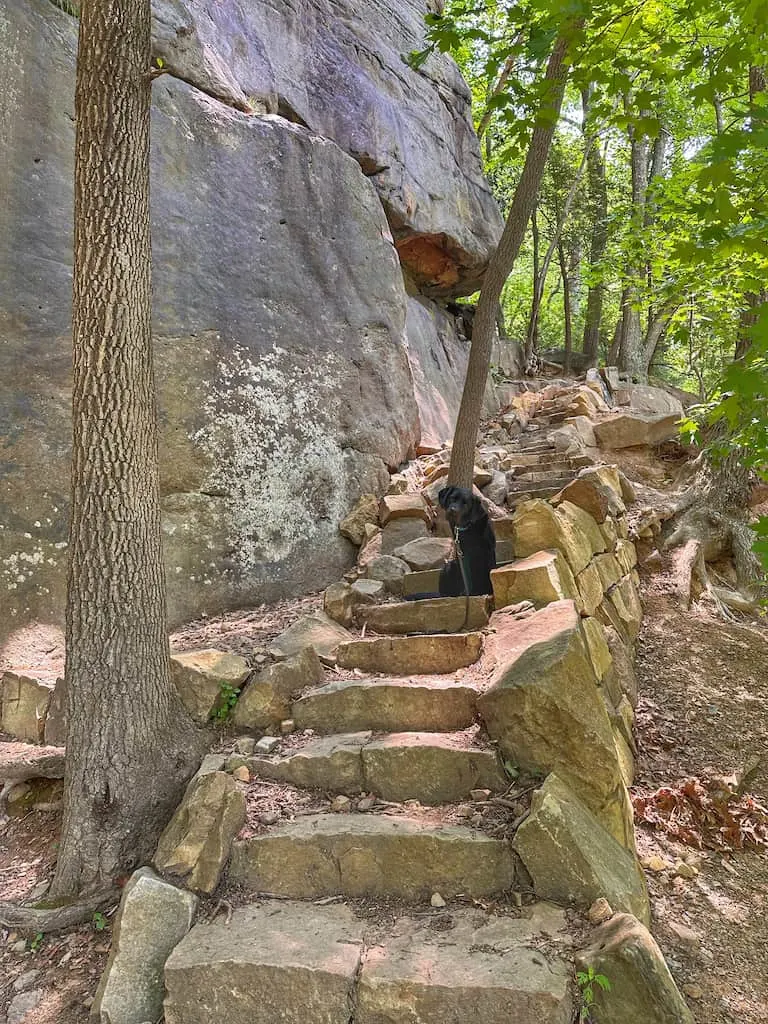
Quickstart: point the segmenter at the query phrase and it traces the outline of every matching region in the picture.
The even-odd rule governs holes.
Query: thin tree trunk
[[[457,421],[449,473],[449,483],[471,488],[476,444],[491,355],[497,306],[505,282],[519,253],[536,200],[560,110],[570,67],[568,52],[569,39],[583,25],[583,19],[567,23],[554,45],[546,70],[545,81],[548,85],[533,131],[523,170],[515,192],[499,245],[488,266],[481,291],[474,323],[473,336],[463,394]]]
[[[642,266],[632,265],[628,269],[622,312],[622,324],[618,359],[619,367],[633,377],[644,380],[647,375],[647,369],[643,361],[642,344],[643,336],[640,319],[639,298],[639,286],[643,276]],[[630,131],[633,222],[638,227],[644,224],[648,178],[648,141],[646,137],[638,137],[635,132]]]
[[[52,892],[57,895],[87,894],[107,888],[136,865],[147,861],[199,758],[201,742],[170,681],[157,464],[157,424],[150,328],[149,158],[150,62],[150,0],[88,0],[82,5],[76,83],[76,126],[73,344],[74,354],[72,493],[66,621],[67,748],[63,829]]]
[[[740,316],[734,357],[735,361],[743,361],[748,353],[752,343],[752,330],[757,321],[759,307],[768,299],[768,291],[764,288],[757,292],[745,292],[744,297],[744,304]],[[761,66],[751,66],[749,72],[750,114],[750,120],[754,122],[758,116],[755,100],[757,95],[766,90],[766,69]],[[752,122],[752,131],[757,125]],[[760,127],[764,126],[762,117]]]
[[[588,162],[588,156],[594,145],[595,141],[594,137],[586,141],[585,150],[579,167],[567,195],[562,211],[558,214],[553,234],[545,254],[538,274],[534,279],[534,295],[528,337],[538,339],[538,320],[547,276],[551,262],[556,251],[569,216]],[[533,349],[526,348],[526,355],[529,360]]]
[[[540,237],[537,213],[537,205],[534,204],[531,219],[531,223],[533,254],[533,292],[531,309],[526,337],[525,353],[526,363],[531,359],[533,353],[538,350],[538,336],[539,312],[544,290],[544,280],[540,271]]]
[[[558,254],[563,284],[564,337],[564,373],[569,373],[571,369],[572,341],[572,324],[570,278],[566,255],[562,241],[558,245]]]

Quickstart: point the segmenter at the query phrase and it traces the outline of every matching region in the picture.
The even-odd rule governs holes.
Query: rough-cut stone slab
[[[509,783],[500,764],[496,751],[469,745],[463,735],[424,733],[402,733],[388,735],[366,744],[361,750],[365,790],[374,792],[384,799],[400,802],[413,798],[426,805],[457,802],[467,798],[473,789],[488,789],[496,793],[506,789]]]
[[[46,745],[55,746],[65,746],[67,729],[67,689],[64,677],[59,677],[56,681],[45,718],[44,731],[44,741]]]
[[[515,918],[480,915],[474,910],[452,909],[450,932],[436,931],[429,920],[398,919],[392,929],[393,934],[386,934],[366,949],[359,981],[355,1019],[356,1024],[379,1024],[412,1021],[422,1024],[462,1024],[474,1020],[487,1024],[567,1024],[572,1020],[573,1004],[569,984],[568,965],[534,949],[535,930]]]
[[[357,602],[361,599],[355,592],[349,584],[344,581],[339,581],[326,588],[323,595],[323,609],[326,615],[344,627],[349,627],[353,620],[353,612]]]
[[[229,1024],[338,1024],[351,1019],[352,994],[362,952],[363,926],[346,906],[317,907],[280,901],[268,901],[234,910],[231,920],[197,925],[177,947],[166,965],[165,1024],[211,1024],[225,1021]]]
[[[416,674],[449,673],[473,663],[479,658],[482,648],[482,633],[471,632],[458,634],[440,634],[421,636],[367,639],[341,644],[337,651],[337,660],[340,667],[366,671],[397,674],[412,673]]]
[[[600,1024],[693,1024],[694,1018],[677,988],[658,946],[645,926],[629,914],[618,914],[593,932],[590,945],[577,955],[577,968],[585,970],[591,968],[610,979],[611,989],[599,995]]]
[[[160,870],[183,878],[186,886],[196,891],[211,893],[215,888],[228,857],[233,838],[245,823],[246,813],[245,796],[231,776],[223,772],[216,771],[196,776],[189,785],[181,804],[161,836],[154,859],[155,866]]]
[[[583,615],[590,616],[594,614],[604,598],[604,591],[599,571],[594,560],[576,576],[576,585],[579,597],[578,605],[580,611]]]
[[[206,649],[171,655],[170,663],[171,678],[177,689],[185,706],[193,720],[200,724],[207,722],[215,710],[222,702],[222,687],[227,686],[236,689],[241,689],[251,672],[244,658],[213,649]]]
[[[599,446],[604,449],[614,450],[638,446],[650,446],[676,436],[678,431],[677,422],[680,418],[680,414],[643,414],[617,413],[593,425]]]
[[[321,611],[311,615],[300,618],[278,636],[268,648],[269,653],[279,660],[298,654],[308,647],[313,647],[318,655],[332,656],[341,642],[349,639],[352,634]]]
[[[352,794],[365,790],[361,749],[371,738],[371,731],[354,733],[340,734],[314,739],[285,756],[252,758],[247,762],[253,773],[262,778],[286,781],[300,787]]]
[[[648,923],[650,919],[650,907],[644,876],[633,851],[627,849],[608,833],[586,806],[557,775],[551,774],[534,796],[530,814],[518,829],[513,844],[531,875],[536,893],[539,897],[563,904],[573,903],[586,908],[600,897],[605,897],[612,907],[633,913]]]
[[[604,631],[607,643],[612,656],[613,666],[620,689],[628,698],[632,706],[636,707],[638,700],[638,687],[632,652],[631,648],[626,644],[619,633],[610,626],[605,626]]]
[[[427,537],[414,540],[394,550],[392,554],[406,561],[412,571],[424,571],[436,568],[440,569],[445,561],[450,558],[453,546],[451,538],[435,537]]]
[[[323,668],[313,647],[306,647],[299,653],[281,662],[273,663],[252,678],[239,698],[232,717],[233,724],[238,728],[257,729],[267,729],[289,717],[292,700],[306,688],[322,681],[324,674]]]
[[[643,612],[638,592],[634,582],[630,576],[626,576],[616,585],[609,590],[605,598],[612,604],[625,631],[631,640],[635,640],[639,633]]]
[[[622,575],[630,574],[637,564],[638,560],[635,546],[631,541],[624,539],[618,539],[616,544],[615,557],[622,571]]]
[[[432,829],[415,819],[362,814],[340,815],[317,815],[304,817],[257,837],[234,842],[229,871],[229,880],[252,889],[295,898],[308,898],[341,893],[352,897],[381,896],[424,898],[439,890],[445,898],[462,893],[476,897],[506,890],[514,883],[514,861],[510,845],[458,825]]]
[[[20,742],[0,742],[0,783],[24,781],[31,778],[61,779],[64,775],[64,751],[63,747],[47,746],[36,746]]]
[[[299,729],[311,728],[320,733],[350,732],[370,729],[385,732],[410,731],[427,731],[448,732],[467,728],[472,724],[476,711],[477,692],[471,687],[444,680],[428,680],[418,683],[405,679],[340,680],[315,690],[293,703],[291,715]]]
[[[403,560],[390,555],[380,555],[369,562],[366,569],[369,578],[375,580],[383,582],[386,590],[394,594],[399,594],[402,589],[402,580],[409,572],[409,567]]]
[[[541,607],[553,601],[578,598],[574,577],[562,553],[556,550],[541,551],[491,572],[495,606],[498,609],[526,600],[530,601],[537,607]]]
[[[391,518],[381,530],[381,553],[385,555],[391,555],[406,560],[399,553],[400,549],[416,541],[425,541],[430,539],[426,522],[421,518],[404,517],[406,518]]]
[[[8,671],[4,673],[0,679],[0,730],[18,739],[38,743],[44,740],[44,723],[53,690],[52,686],[26,675]]]
[[[595,556],[592,563],[595,567],[599,575],[603,591],[604,593],[612,586],[620,581],[624,573],[614,554],[610,552],[606,552]],[[613,542],[616,543],[616,537]]]
[[[594,481],[581,478],[577,478],[564,487],[553,503],[558,504],[562,501],[569,501],[586,511],[598,523],[603,523],[611,509],[611,502],[612,492],[608,489]]]
[[[361,620],[367,622],[369,630],[384,634],[429,633],[449,633],[462,629],[477,630],[487,625],[489,616],[489,599],[484,596],[472,596],[467,603],[466,598],[439,598],[387,604],[361,609],[359,615]]]
[[[426,571],[409,573],[402,578],[402,592],[404,596],[416,594],[439,594],[439,570],[428,570]]]
[[[429,514],[426,503],[421,495],[416,493],[407,493],[403,494],[386,495],[381,499],[379,507],[379,516],[382,526],[386,525],[390,519],[407,518],[421,519],[425,522],[429,522]]]
[[[197,898],[192,894],[165,883],[146,867],[135,872],[125,886],[113,930],[110,954],[91,1008],[90,1019],[94,1022],[119,1022],[123,1024],[144,1024],[162,1017],[164,988],[163,971],[168,956],[190,929],[197,905]]]
[[[594,617],[587,617],[582,620],[582,627],[584,634],[587,648],[597,679],[602,680],[612,665],[612,657],[606,640],[604,627]]]
[[[526,557],[544,549],[556,548],[562,552],[573,572],[578,573],[588,565],[594,552],[589,540],[579,529],[574,527],[572,520],[561,515],[547,502],[539,499],[524,501],[517,505],[513,518],[515,531],[515,552],[518,557]],[[593,523],[596,530],[598,525]],[[563,507],[570,503],[563,503]]]
[[[366,524],[376,524],[378,520],[378,498],[373,494],[367,493],[361,495],[355,506],[339,523],[339,532],[358,547],[366,540],[365,528]]]
[[[554,602],[525,620],[517,621],[501,613],[490,620],[497,632],[488,638],[488,656],[497,659],[489,690],[478,699],[478,707],[491,736],[498,741],[503,757],[527,769],[548,773],[554,771],[568,783],[616,839],[625,844],[633,844],[632,816],[619,765],[611,727],[580,625],[580,618],[573,601]]]

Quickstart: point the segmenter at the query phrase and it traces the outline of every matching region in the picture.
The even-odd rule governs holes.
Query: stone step
[[[515,470],[515,478],[537,479],[543,477],[554,474],[563,474],[571,472],[572,468],[568,459],[561,459],[544,462],[536,465],[521,467]]]
[[[380,736],[375,739],[369,731],[310,739],[283,755],[250,758],[247,763],[252,773],[261,778],[287,782],[300,787],[348,794],[373,793],[385,800],[399,802],[414,799],[425,805],[459,802],[468,799],[473,788],[501,792],[509,785],[495,750],[477,746],[466,733],[403,733]]]
[[[436,674],[449,673],[468,666],[478,660],[482,650],[482,634],[475,632],[387,637],[357,640],[340,644],[336,653],[337,663],[343,668],[397,675],[404,674]]]
[[[549,489],[551,493],[555,493],[560,490],[573,480],[573,475],[567,475],[561,474],[550,476],[547,474],[537,474],[541,479],[534,479],[527,477],[513,480],[508,487],[508,494],[512,494],[531,493],[536,490]]]
[[[490,605],[488,597],[470,597],[468,604],[465,598],[441,598],[385,604],[360,608],[358,614],[361,620],[365,621],[369,629],[381,634],[438,633],[450,633],[465,629],[474,630],[482,628],[488,624]]]
[[[476,714],[477,690],[452,680],[422,678],[418,682],[402,679],[355,679],[339,681],[312,690],[292,704],[291,715],[298,729],[311,728],[321,735],[369,730],[384,732],[451,732],[465,729],[472,725]]]
[[[507,503],[509,507],[514,507],[518,502],[537,498],[545,500],[549,499],[559,492],[562,488],[563,484],[558,484],[553,486],[547,485],[535,485],[518,492],[510,491],[507,496]]]
[[[461,825],[432,826],[415,817],[356,814],[319,814],[305,816],[275,828],[262,835],[234,842],[228,872],[230,882],[251,890],[293,898],[313,898],[341,894],[351,897],[395,897],[426,900],[437,890],[445,899],[461,894],[474,898],[500,893],[512,887],[515,879],[515,863],[510,844]]]
[[[568,1024],[574,1011],[569,965],[555,953],[539,951],[540,939],[561,942],[566,916],[548,904],[535,904],[518,917],[488,914],[476,908],[450,907],[450,932],[440,927],[446,911],[429,912],[381,924],[363,921],[346,905],[319,906],[287,900],[268,900],[235,909],[230,919],[197,924],[175,948],[165,966],[165,1024],[276,1024],[381,1024],[416,1020],[422,1024],[460,1024],[471,1019],[493,1024]]]

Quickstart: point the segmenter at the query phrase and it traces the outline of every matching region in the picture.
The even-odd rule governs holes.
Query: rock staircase
[[[309,811],[233,841],[226,886],[246,895],[247,905],[235,910],[229,924],[197,924],[174,952],[166,964],[165,1024],[245,1023],[360,1024],[407,1021],[458,1023],[481,1011],[484,1022],[566,1024],[572,1019],[574,999],[569,961],[550,951],[568,943],[565,915],[553,905],[531,902],[530,885],[506,836],[496,838],[484,827],[487,810],[504,810],[510,821],[528,808],[512,788],[497,749],[479,729],[477,701],[482,689],[468,667],[481,657],[482,634],[473,631],[453,634],[380,637],[347,642],[337,652],[337,665],[367,673],[308,688],[291,703],[290,715],[297,732],[284,740],[278,753],[239,758],[254,780],[288,783]],[[429,661],[440,651],[438,666],[411,676],[421,657]],[[498,914],[483,909],[488,900],[502,900]],[[343,794],[336,799],[318,806],[318,794]]]

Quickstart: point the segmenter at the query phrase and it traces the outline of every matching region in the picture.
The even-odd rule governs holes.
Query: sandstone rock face
[[[590,946],[577,956],[577,969],[593,967],[596,972],[610,978],[611,992],[601,993],[599,1001],[600,1020],[606,1024],[647,1024],[653,1020],[667,1024],[693,1024],[693,1016],[676,986],[658,946],[645,926],[629,914],[618,914],[594,932]]]
[[[482,650],[482,634],[474,632],[456,634],[419,635],[408,637],[386,637],[358,640],[340,645],[337,652],[338,664],[344,668],[357,668],[367,671],[396,674],[427,674],[448,673],[476,662]]]
[[[372,177],[334,143],[280,117],[244,115],[167,75],[155,95],[152,180],[155,355],[161,415],[161,480],[171,621],[309,590],[340,577],[352,554],[337,526],[363,493],[382,493],[387,467],[400,464],[417,437],[418,417],[405,342],[406,297],[399,262]],[[17,614],[0,625],[4,632],[26,620],[55,621],[61,618],[69,483],[72,101],[77,22],[44,0],[21,0],[4,11],[2,60],[11,131],[4,146],[4,201],[0,215],[0,277],[4,283],[0,323],[0,432],[6,472],[0,485],[0,584]],[[403,169],[415,160],[413,181],[444,198],[414,203],[420,222],[405,230],[456,238],[449,246],[463,268],[481,266],[495,240],[495,213],[480,178],[475,139],[468,127],[467,94],[451,64],[438,57],[434,73],[411,74],[400,61],[419,13],[412,4],[341,12],[324,1],[293,19],[262,5],[216,5],[209,24],[200,9],[178,4],[178,17],[193,30],[186,38],[191,81],[200,69],[227,66],[223,50],[241,64],[243,92],[255,97],[272,90],[284,96],[282,62],[303,94],[279,104],[286,114],[320,102],[322,119],[305,109],[308,125],[335,138],[330,110],[349,128],[384,130],[396,151],[384,147],[389,209],[400,209],[402,195],[416,193]],[[386,116],[379,119],[368,82],[380,44],[396,62],[385,78],[395,93]],[[457,180],[455,144],[475,150],[476,179]],[[395,99],[413,110],[429,101],[410,121],[425,136],[401,135],[405,121]],[[339,64],[334,50],[340,46],[352,62],[356,39],[364,66]],[[204,24],[211,32],[204,61],[195,46]],[[378,168],[382,150],[374,145],[367,171]],[[452,167],[450,180],[438,185],[437,167]],[[372,147],[345,139],[358,158]],[[348,112],[338,81],[351,82]],[[230,103],[237,99],[235,85],[228,92],[210,88]],[[175,40],[177,23],[169,13],[164,24]],[[283,34],[302,25],[303,41]],[[320,42],[314,52],[304,47],[309,35]],[[343,76],[330,85],[329,66]],[[257,77],[276,79],[262,90]],[[296,252],[309,254],[297,268]]]
[[[499,609],[527,599],[539,607],[554,601],[577,598],[578,594],[573,575],[560,550],[542,550],[509,565],[492,570],[491,577],[494,593],[495,607]]]
[[[300,0],[287,9],[264,2],[209,6],[200,0],[160,0],[154,4],[155,50],[174,74],[229,102],[259,106],[307,126],[312,132],[330,139],[354,158],[373,183],[384,206],[403,262],[413,280],[439,294],[471,294],[500,234],[502,220],[482,174],[479,147],[471,125],[470,94],[453,61],[442,55],[431,56],[419,72],[411,70],[401,58],[424,43],[426,4],[421,0],[386,3],[320,0]]]
[[[534,796],[529,816],[518,829],[514,844],[532,878],[537,896],[563,904],[572,903],[587,907],[600,897],[605,897],[613,907],[634,913],[647,923],[650,919],[650,908],[643,874],[632,851],[627,850],[608,833],[589,810],[557,776],[552,774]]]
[[[619,412],[595,424],[594,429],[597,441],[601,448],[612,450],[640,446],[650,446],[677,435],[677,422],[681,417],[681,413],[664,414],[638,413],[629,413]]]
[[[464,598],[438,598],[381,605],[361,609],[358,616],[368,624],[368,628],[382,634],[427,633],[447,633],[461,629],[477,630],[487,625],[489,614],[489,600],[483,596],[472,596],[468,601]]]
[[[209,894],[216,887],[222,870],[228,858],[233,839],[245,822],[246,808],[244,795],[231,776],[219,771],[214,771],[194,778],[188,787],[181,804],[161,836],[153,862],[159,870],[181,877],[189,889]]]
[[[156,1021],[162,1016],[164,989],[163,969],[168,956],[190,929],[197,905],[197,897],[161,881],[149,868],[141,868],[133,874],[124,889],[113,933],[109,959],[95,996],[91,1011],[91,1022],[120,1021],[124,1024],[144,1024],[147,1020]]]

